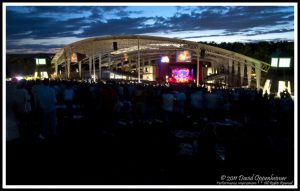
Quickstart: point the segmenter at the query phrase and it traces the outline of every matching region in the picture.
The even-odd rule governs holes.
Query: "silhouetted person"
[[[20,138],[19,125],[19,121],[17,118],[16,114],[16,110],[17,90],[14,83],[10,84],[7,84],[6,89],[6,141],[8,142],[12,142]]]
[[[17,85],[16,98],[16,111],[17,117],[20,122],[20,131],[23,136],[27,136],[29,132],[29,128],[28,123],[29,112],[31,112],[31,106],[30,99],[30,95],[25,87],[25,85],[26,81],[24,80],[20,80]]]
[[[169,88],[165,89],[163,94],[162,95],[162,108],[164,113],[166,126],[170,128],[170,127],[172,120],[174,109],[174,102],[176,99]]]
[[[49,79],[44,79],[42,85],[39,89],[37,93],[37,100],[39,109],[41,113],[42,129],[41,138],[55,137],[58,135],[57,132],[57,128],[56,107],[56,100],[55,91],[50,87],[49,86]]]
[[[74,91],[71,85],[71,83],[67,83],[66,89],[64,91],[64,101],[66,106],[66,110],[67,116],[71,118],[73,115],[73,103],[74,95]]]

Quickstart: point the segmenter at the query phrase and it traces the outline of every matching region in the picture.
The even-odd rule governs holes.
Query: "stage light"
[[[18,76],[14,77],[18,80],[21,80],[25,78],[21,76],[20,76]]]
[[[161,63],[169,63],[169,57],[168,56],[165,56],[161,57]]]

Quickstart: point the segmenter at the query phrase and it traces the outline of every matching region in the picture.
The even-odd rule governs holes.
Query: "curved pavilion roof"
[[[153,36],[133,35],[128,36],[102,36],[85,39],[67,45],[58,52],[54,57],[51,64],[57,64],[59,65],[65,63],[66,59],[70,59],[72,53],[75,52],[86,55],[86,57],[98,57],[99,55],[104,56],[102,60],[105,64],[105,55],[110,53],[113,59],[116,60],[124,58],[124,54],[127,53],[131,57],[136,57],[140,51],[140,58],[153,58],[163,54],[169,54],[167,55],[175,54],[175,50],[180,50],[184,49],[193,51],[193,59],[197,59],[197,55],[200,55],[201,50],[205,50],[205,57],[200,59],[200,61],[218,61],[226,59],[226,60],[231,59],[237,62],[242,62],[253,67],[265,72],[269,70],[271,64],[235,52],[205,44],[196,42],[171,38]],[[113,42],[117,42],[118,51],[113,49]]]

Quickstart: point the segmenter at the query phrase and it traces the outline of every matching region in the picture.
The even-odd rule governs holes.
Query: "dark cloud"
[[[117,11],[114,13],[118,16],[123,17],[128,17],[133,14],[141,14],[144,12],[140,11],[127,11],[123,9],[118,11]]]
[[[124,17],[129,15],[131,13],[125,11],[126,7],[124,6],[106,6],[104,7],[87,7],[90,9],[87,11],[91,12],[91,14],[88,18],[88,19],[95,20],[103,19],[105,15],[110,14],[115,14],[119,16],[124,16]]]
[[[118,19],[112,19],[108,20],[105,22],[100,21],[92,25],[84,30],[84,33],[81,34],[80,37],[96,36],[109,34],[110,35],[119,35],[134,34],[138,34],[147,32],[152,31],[157,31],[157,28],[149,25],[150,26],[143,24],[143,23],[150,19],[146,17],[131,18],[127,17],[126,18]]]
[[[131,27],[128,32],[134,32],[133,29],[132,24],[138,28],[140,22],[147,19],[142,18],[132,19],[128,19],[129,14],[141,14],[141,11],[131,11],[127,12],[123,10],[127,7],[116,6],[116,7],[111,6],[101,7],[44,7],[30,7],[27,9],[31,12],[19,12],[11,10],[7,10],[6,31],[8,39],[35,38],[65,37],[76,36],[74,32],[79,30],[82,28],[87,28],[84,35],[79,35],[85,37],[89,35],[95,35],[94,30],[96,30],[102,34],[109,34],[111,31],[105,29],[114,28],[125,30],[126,26]],[[70,14],[81,13],[85,11],[91,12],[89,17],[84,17],[84,16],[75,18],[63,19],[63,14],[66,13]],[[107,14],[109,13],[114,14],[120,17],[120,20],[112,19],[105,22],[103,15]],[[47,13],[62,14],[59,20],[56,16],[52,17],[48,15],[47,17],[43,16]],[[123,27],[114,26],[112,25],[120,25]]]
[[[65,37],[74,36],[74,31],[81,29],[79,28],[86,25],[85,21],[84,23],[85,18],[72,18],[67,20],[61,21],[63,20],[57,20],[53,18],[37,17],[33,17],[29,14],[25,13],[21,13],[13,11],[7,11],[6,29],[7,39],[35,38],[39,39],[40,38],[61,37]]]
[[[7,8],[6,15],[6,26],[7,44],[8,48],[13,49],[18,47],[11,42],[20,39],[29,38],[40,39],[70,37],[87,37],[105,35],[125,35],[129,34],[160,33],[187,31],[199,31],[200,34],[202,30],[220,30],[225,31],[223,34],[202,36],[179,37],[182,38],[190,38],[205,37],[238,35],[252,36],[260,34],[281,33],[293,31],[292,26],[294,19],[294,13],[292,7],[262,6],[236,6],[232,7],[228,6],[195,7],[185,6],[177,6],[176,12],[168,17],[143,15],[141,11],[128,11],[126,6],[104,6],[100,7],[90,6],[38,6],[22,8],[22,11]],[[53,46],[41,45],[23,45],[19,48],[41,48],[55,48],[62,45]],[[278,29],[280,25],[289,25],[289,28]],[[155,24],[146,24],[150,19]],[[257,28],[264,28],[264,30],[257,30]]]
[[[226,32],[228,33],[218,34],[210,35],[194,36],[186,36],[179,38],[182,39],[199,38],[210,37],[231,36],[236,35],[240,35],[243,33],[233,32]],[[250,34],[242,34],[245,36],[254,36],[262,34],[266,34],[279,33],[283,33],[295,31],[292,29],[279,29],[277,30],[273,30],[265,32],[264,31],[260,31],[254,32]],[[259,41],[261,41],[260,39]]]
[[[92,6],[37,6],[33,7],[28,7],[28,10],[33,14],[38,14],[53,13],[57,14],[64,13],[72,14],[73,13],[80,13],[85,12],[83,11],[89,12],[92,10],[96,10],[100,12],[112,12],[125,9],[127,7],[125,6],[104,6],[100,7]]]
[[[197,38],[212,37],[227,36],[231,36],[237,34],[235,33],[228,33],[224,34],[220,34],[210,35],[194,36],[185,36],[180,38],[180,39],[184,39]]]
[[[286,16],[292,14],[289,12],[282,12],[278,11],[278,7],[218,7],[210,7],[205,9],[201,9],[201,12],[197,12],[195,11],[190,14],[184,13],[175,15],[169,18],[165,18],[164,22],[168,25],[173,27],[175,31],[176,30],[224,30],[232,32],[237,32],[244,29],[250,29],[254,27],[272,27],[279,24],[287,24],[293,20],[292,16]]]
[[[280,12],[278,7],[206,7],[202,7],[200,12],[193,11],[189,14],[185,13],[180,14],[178,13],[171,17],[138,17],[134,18],[128,17],[133,13],[138,14],[142,12],[125,11],[125,7],[112,6],[98,7],[46,7],[40,6],[31,8],[31,14],[12,11],[7,10],[7,34],[8,38],[16,38],[15,34],[24,34],[31,32],[29,37],[39,38],[68,36],[70,35],[74,36],[74,31],[79,30],[81,27],[86,28],[81,36],[86,36],[98,34],[105,34],[106,35],[111,33],[116,34],[137,34],[143,32],[147,28],[147,33],[162,31],[207,30],[225,30],[229,32],[238,32],[247,29],[247,30],[256,27],[265,27],[274,26],[280,24],[286,24],[295,18],[288,12]],[[32,14],[59,13],[82,13],[82,11],[88,11],[92,14],[88,18],[84,17],[61,20],[56,18],[40,17],[33,17]],[[111,13],[121,17],[118,19],[113,19],[105,20],[103,17],[104,13]],[[152,25],[145,25],[144,22],[152,18],[156,22]],[[177,7],[178,10],[191,9],[188,7]]]

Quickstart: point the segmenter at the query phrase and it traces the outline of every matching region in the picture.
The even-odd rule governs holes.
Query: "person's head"
[[[40,79],[36,79],[35,82],[35,84],[40,84],[41,82],[41,80]]]
[[[280,98],[284,98],[284,92],[280,92]]]
[[[50,80],[46,78],[43,80],[43,85],[49,86],[48,85],[50,84]]]
[[[18,83],[18,82],[17,78],[12,78],[10,84],[16,87]]]
[[[66,87],[67,89],[71,89],[72,85],[72,82],[71,81],[67,81],[66,83]]]
[[[20,80],[17,82],[17,87],[20,88],[24,88],[26,84],[26,80],[24,79]]]

